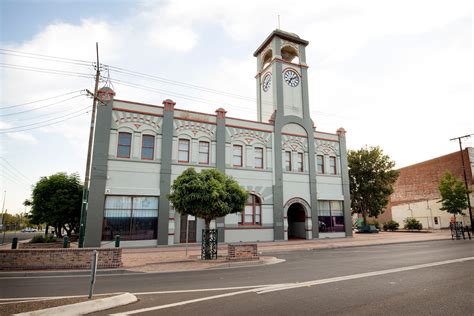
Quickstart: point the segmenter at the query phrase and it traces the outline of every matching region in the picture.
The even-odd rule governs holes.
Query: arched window
[[[239,222],[240,225],[261,225],[261,211],[262,207],[261,205],[261,201],[259,197],[253,194],[250,194],[245,206],[243,212],[241,212],[241,218]]]

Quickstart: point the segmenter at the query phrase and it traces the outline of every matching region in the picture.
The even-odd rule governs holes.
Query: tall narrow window
[[[179,139],[178,152],[178,162],[185,162],[185,163],[189,162],[189,150],[190,144],[189,140],[185,139]]]
[[[298,168],[298,172],[302,172],[304,171],[303,164],[304,158],[304,154],[302,153],[298,153],[298,160],[297,162],[298,166],[297,166]]]
[[[145,160],[153,160],[154,154],[154,149],[155,137],[151,135],[143,135],[142,138],[142,151],[141,158]]]
[[[323,174],[325,173],[324,162],[324,156],[322,155],[317,155],[317,172],[321,174]]]
[[[251,194],[250,194],[248,199],[245,205],[243,212],[241,212],[241,217],[239,223],[239,224],[244,225],[261,225],[261,201],[259,197],[255,195]]]
[[[242,159],[243,153],[243,147],[240,145],[234,145],[233,148],[233,166],[236,167],[242,167],[243,163]]]
[[[210,146],[209,142],[204,141],[200,141],[199,144],[199,163],[202,164],[209,164],[209,150]]]
[[[291,151],[285,151],[285,169],[286,171],[290,171],[292,170]]]
[[[263,148],[256,147],[254,151],[255,163],[255,168],[263,169]]]
[[[131,148],[131,137],[132,139],[131,133],[121,132],[119,132],[118,147],[117,153],[117,157],[124,158],[130,158]]]
[[[330,174],[335,175],[337,173],[336,164],[336,157],[331,156],[330,158],[329,156],[329,170]]]

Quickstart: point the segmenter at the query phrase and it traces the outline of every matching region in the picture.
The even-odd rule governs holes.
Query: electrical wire
[[[69,116],[90,108],[92,106],[87,106],[71,113],[61,116],[53,118],[39,122],[28,124],[20,126],[13,127],[4,129],[0,129],[0,133],[10,132],[8,131],[13,130],[20,128],[28,127],[31,126],[41,124],[59,119]]]
[[[90,110],[79,114],[62,120],[55,122],[54,122],[40,126],[29,128],[19,130],[11,131],[4,132],[0,131],[0,134],[7,133],[14,133],[19,132],[36,129],[39,128],[46,127],[60,123],[80,116],[84,114],[86,114],[90,112]]]
[[[80,90],[78,90],[70,92],[55,96],[47,98],[29,102],[24,103],[10,106],[2,107],[0,107],[0,109],[5,109],[18,107],[31,104],[49,100],[64,96],[79,92],[84,91],[86,90],[82,89]]]
[[[9,165],[14,171],[25,179],[25,180],[30,181],[26,176],[15,167],[7,161],[4,157],[0,157],[0,159],[1,159]]]
[[[70,76],[86,78],[93,78],[93,74],[75,72],[71,71],[67,71],[56,69],[51,69],[35,67],[19,65],[12,64],[0,63],[0,66],[4,68],[11,69],[19,70],[36,72],[41,73],[53,74]]]
[[[8,56],[16,57],[33,59],[40,60],[48,61],[52,62],[63,63],[67,64],[83,66],[87,67],[94,66],[94,63],[92,62],[87,63],[82,63],[69,61],[61,60],[57,60],[49,58],[40,57],[24,55],[13,53],[4,52],[0,51],[0,54]]]
[[[90,61],[82,60],[78,59],[74,59],[62,57],[60,57],[48,55],[33,53],[19,51],[15,50],[7,49],[0,48],[0,51],[10,52],[20,54],[36,56],[44,57],[54,59],[71,61],[85,63],[90,63]]]
[[[2,164],[0,160],[0,165],[3,175],[4,176],[8,176],[12,179],[9,180],[13,181],[19,185],[23,185],[28,186],[31,184],[28,182],[27,182],[17,175],[15,174],[9,169]]]
[[[83,96],[82,94],[80,95],[75,96],[62,100],[49,104],[45,105],[35,108],[27,110],[25,110],[17,112],[4,114],[0,114],[0,117],[2,117],[16,115],[26,113],[27,113],[41,109],[59,104],[60,103],[70,100]]]
[[[30,117],[27,117],[17,118],[13,120],[7,121],[2,121],[5,123],[12,123],[20,121],[25,121],[37,119],[42,117],[46,117],[54,115],[68,112],[72,110],[74,110],[74,108],[70,108],[70,109],[63,110],[52,112],[46,113],[42,115],[38,115]],[[80,106],[77,104],[72,105],[75,107]]]

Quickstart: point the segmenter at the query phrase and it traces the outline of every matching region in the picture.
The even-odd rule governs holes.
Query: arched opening
[[[290,46],[284,46],[281,50],[281,55],[283,60],[294,63],[299,64],[299,59],[298,52],[294,47]]]
[[[262,69],[265,69],[270,63],[272,59],[272,50],[268,50],[263,57],[262,62]]]
[[[288,225],[288,239],[306,239],[306,235],[305,222],[306,219],[304,206],[299,203],[293,203],[289,208],[287,213]]]

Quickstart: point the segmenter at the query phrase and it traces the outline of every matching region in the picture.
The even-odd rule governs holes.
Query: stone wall
[[[98,250],[98,269],[114,268],[118,268],[122,266],[122,248],[103,248],[99,249],[93,248],[62,248],[60,249],[29,249],[7,250],[0,250],[0,270],[34,270],[57,269],[90,269],[93,250]]]

